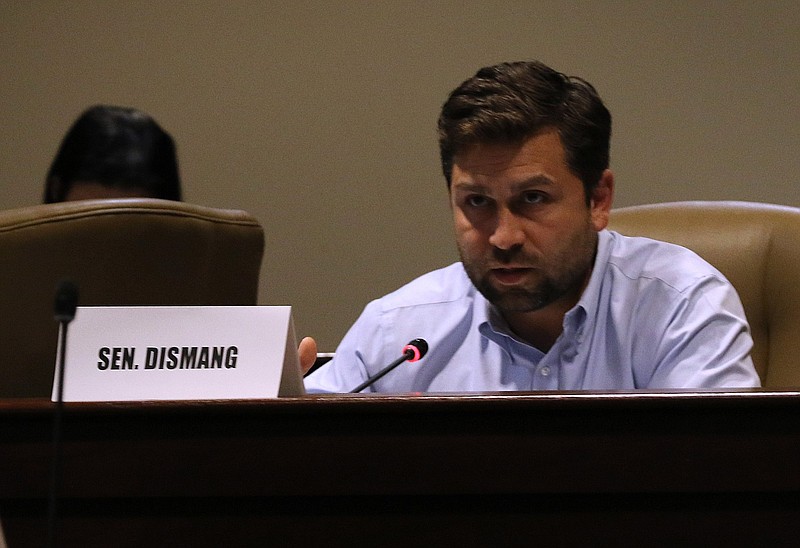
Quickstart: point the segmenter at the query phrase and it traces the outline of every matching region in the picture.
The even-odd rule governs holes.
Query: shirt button
[[[547,377],[545,376],[549,376],[551,372],[551,370],[549,366],[543,366],[540,370],[541,375]]]

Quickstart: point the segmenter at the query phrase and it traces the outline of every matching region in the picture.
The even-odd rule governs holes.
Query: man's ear
[[[593,190],[590,199],[590,213],[593,226],[596,231],[600,231],[606,228],[608,224],[610,211],[613,203],[614,185],[614,175],[610,169],[606,169],[602,174],[598,183]]]

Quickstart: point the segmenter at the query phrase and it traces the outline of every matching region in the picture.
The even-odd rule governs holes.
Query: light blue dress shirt
[[[403,347],[413,338],[425,338],[430,348],[426,356],[414,363],[403,363],[365,390],[384,393],[570,390],[608,390],[758,387],[760,382],[749,355],[753,343],[739,297],[724,276],[694,253],[682,247],[645,238],[631,238],[606,230],[599,233],[598,251],[590,281],[576,306],[565,315],[562,334],[546,354],[515,337],[495,308],[473,286],[460,263],[425,274],[396,291],[370,303],[337,347],[334,359],[304,379],[308,392],[348,392],[401,356]]]

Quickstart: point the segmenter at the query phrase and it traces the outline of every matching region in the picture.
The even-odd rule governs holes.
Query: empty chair
[[[79,287],[79,306],[106,305],[256,305],[264,243],[263,229],[255,218],[243,211],[219,209],[166,200],[133,198],[112,200],[92,200],[39,205],[0,212],[0,397],[49,397],[53,381],[58,329],[53,312],[55,290],[62,280],[71,280]]]

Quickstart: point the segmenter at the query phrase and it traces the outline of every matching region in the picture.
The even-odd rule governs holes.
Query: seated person
[[[64,138],[47,175],[44,194],[44,203],[91,199],[145,197],[181,201],[181,187],[174,141],[149,115],[131,108],[99,105],[86,110],[74,123]]]
[[[438,123],[441,161],[450,199],[461,262],[429,273],[369,304],[338,346],[334,359],[305,378],[308,392],[348,392],[398,358],[407,342],[417,337],[427,340],[430,350],[422,360],[397,367],[364,390],[378,392],[431,392],[658,389],[756,387],[760,382],[750,357],[752,341],[743,308],[735,290],[719,271],[685,248],[649,239],[623,236],[607,229],[614,191],[614,176],[609,167],[611,116],[593,87],[583,79],[566,76],[538,62],[514,62],[483,68],[453,91],[442,108]],[[303,369],[311,368],[317,345],[308,337],[299,344]]]

